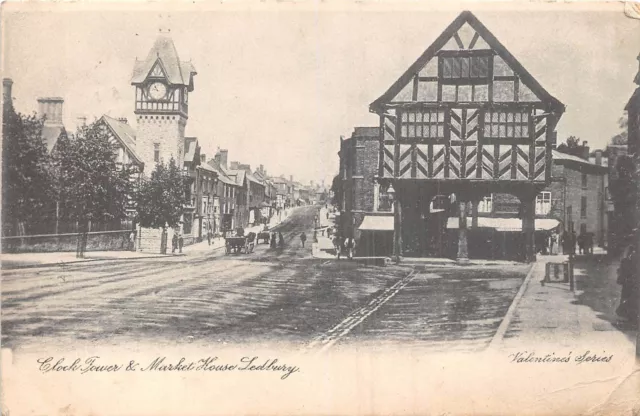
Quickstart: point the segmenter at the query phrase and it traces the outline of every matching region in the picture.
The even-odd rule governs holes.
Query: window
[[[588,218],[587,217],[587,198],[586,196],[582,196],[581,198],[581,202],[580,215],[582,219]]]
[[[410,111],[402,113],[401,132],[401,138],[444,138],[444,111],[435,109],[430,110],[426,110],[414,111]]]
[[[479,201],[478,208],[478,212],[481,213],[491,213],[492,211],[492,193],[491,195],[485,196]]]
[[[528,112],[517,112],[495,111],[488,111],[485,112],[484,119],[484,137],[497,138],[529,138],[529,116]]]
[[[442,71],[441,76],[444,82],[456,82],[469,83],[475,81],[483,81],[487,82],[490,76],[489,65],[489,56],[457,56],[447,57],[445,56],[440,58]]]
[[[535,215],[546,215],[550,213],[551,209],[551,192],[542,192],[536,196],[535,209]]]
[[[582,188],[585,189],[587,188],[588,177],[586,173],[582,173]]]
[[[387,190],[382,187],[378,184],[376,184],[374,190],[375,198],[375,211],[391,212],[393,207]]]
[[[158,163],[159,161],[160,163],[160,144],[158,143],[154,143],[154,162]]]

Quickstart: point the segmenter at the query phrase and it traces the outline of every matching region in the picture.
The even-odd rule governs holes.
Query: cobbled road
[[[285,237],[285,249],[279,250],[260,243],[252,254],[225,255],[223,250],[195,252],[183,257],[176,257],[83,263],[52,267],[5,270],[2,277],[2,344],[14,348],[48,345],[69,346],[84,342],[97,345],[144,341],[161,345],[187,343],[249,343],[266,346],[284,342],[302,347],[327,348],[335,344],[396,342],[435,345],[449,348],[451,343],[474,349],[487,345],[500,323],[527,271],[525,266],[496,269],[427,269],[404,266],[375,267],[359,265],[353,262],[313,259],[311,255],[312,225],[318,207],[300,207],[278,228]],[[303,249],[298,236],[304,230],[309,240]]]

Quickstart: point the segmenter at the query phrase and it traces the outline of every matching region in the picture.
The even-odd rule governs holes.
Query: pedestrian
[[[585,250],[586,236],[584,233],[582,233],[578,236],[577,240],[578,246],[578,253],[581,254],[586,254]]]
[[[317,229],[316,231],[315,229],[313,235],[314,243],[318,243]]]
[[[175,252],[178,246],[178,237],[177,232],[174,231],[172,239],[172,253],[176,253]]]
[[[577,239],[575,230],[573,230],[571,231],[570,242],[570,254],[575,256]]]
[[[181,232],[178,239],[179,253],[182,253],[182,251],[184,240],[182,235]]]
[[[639,288],[637,270],[635,270],[636,252],[635,246],[632,245],[628,247],[625,257],[621,261],[618,271],[618,276],[617,283],[621,285],[621,289],[620,304],[616,310],[616,314],[625,320],[631,325],[636,326],[638,322],[638,316]]]
[[[337,259],[339,260],[341,256],[342,247],[342,243],[341,238],[337,233],[333,240],[333,245],[336,252]]]
[[[333,229],[329,227],[328,229],[327,227],[327,237],[330,238],[331,238],[333,230],[331,230]]]
[[[554,245],[556,244],[557,240],[557,236],[555,231],[551,233],[549,240],[549,253],[550,255],[554,255]]]
[[[347,251],[347,256],[349,260],[352,260],[355,249],[355,240],[351,237],[350,237],[346,239],[345,244],[344,244]]]
[[[276,233],[274,232],[272,233],[271,234],[270,247],[274,249],[276,248],[277,244],[277,240]]]
[[[302,244],[303,249],[305,247],[306,237],[306,235],[303,231],[300,235],[300,239]]]
[[[278,243],[280,249],[284,248],[284,238],[281,232],[279,230],[278,235]]]
[[[211,228],[208,228],[207,235],[208,243],[209,247],[211,245],[211,241],[212,235]]]

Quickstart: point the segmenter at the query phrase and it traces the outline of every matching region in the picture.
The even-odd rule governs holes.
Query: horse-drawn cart
[[[269,244],[271,236],[270,232],[268,231],[262,231],[257,234],[257,243],[260,244],[260,241],[261,239],[264,243]]]
[[[234,253],[236,254],[241,253],[248,254],[253,252],[255,243],[255,233],[250,233],[246,236],[225,237],[225,248],[226,254]]]

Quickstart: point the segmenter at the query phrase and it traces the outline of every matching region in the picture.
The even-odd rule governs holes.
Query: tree
[[[188,178],[183,176],[174,159],[172,157],[167,165],[159,163],[149,178],[142,181],[136,199],[138,212],[137,217],[139,224],[144,227],[162,229],[162,239],[161,252],[166,254],[166,245],[165,240],[167,227],[176,227],[179,223],[184,212],[184,206],[188,201],[187,196]]]
[[[566,146],[571,149],[574,148],[576,148],[580,146],[580,139],[574,136],[569,136],[566,140]]]
[[[557,148],[558,151],[576,156],[582,157],[582,147],[580,144],[580,139],[575,136],[569,136],[564,143],[560,144]]]
[[[40,222],[47,214],[47,210],[52,202],[52,180],[50,159],[47,147],[42,137],[43,120],[38,118],[34,115],[28,116],[15,113],[11,107],[7,106],[4,111],[3,124],[2,156],[3,172],[2,201],[3,223],[12,225],[12,234],[24,235],[26,227],[34,223]]]
[[[58,184],[58,193],[63,219],[78,222],[78,242],[77,257],[84,257],[90,222],[109,222],[126,217],[126,209],[134,186],[130,178],[135,172],[134,168],[117,164],[117,146],[109,142],[109,136],[104,127],[94,123],[89,126],[81,126],[75,135],[69,136],[62,134],[58,140],[54,157]]]
[[[611,142],[612,145],[626,145],[628,142],[628,117],[626,113],[625,115],[618,120],[618,124],[621,132],[612,137]]]

